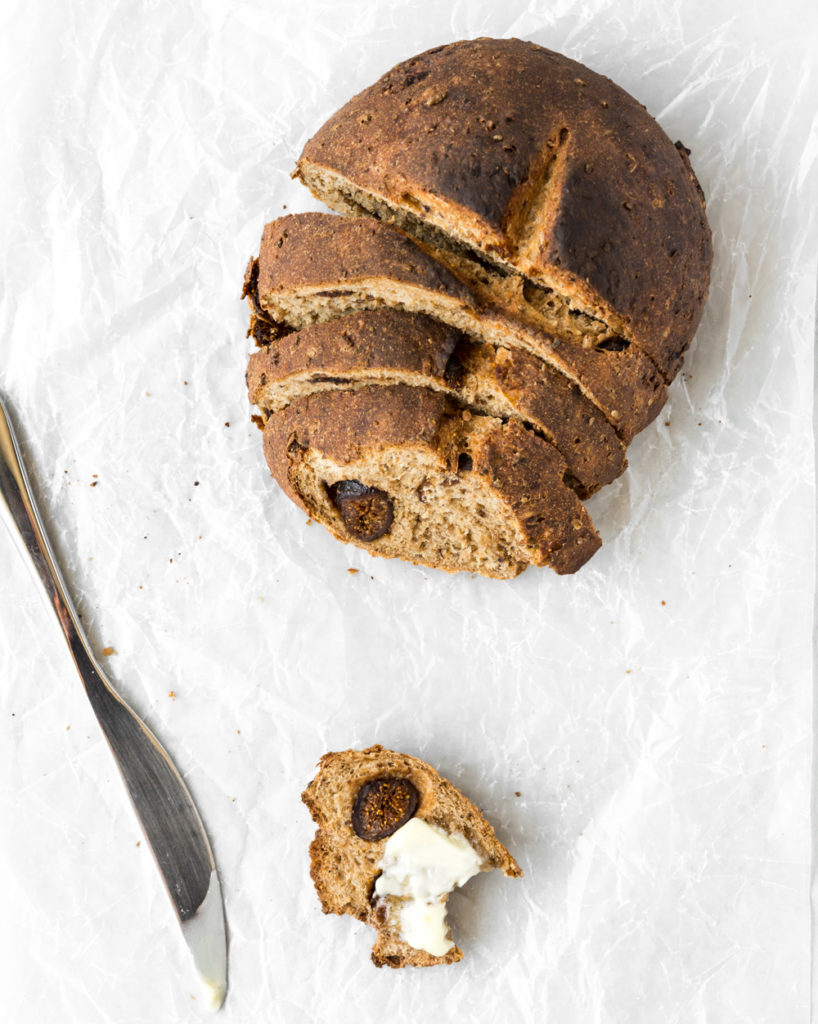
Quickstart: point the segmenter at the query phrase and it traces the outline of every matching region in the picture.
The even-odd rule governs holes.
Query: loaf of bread
[[[465,570],[503,578],[534,564],[574,573],[600,546],[597,532],[580,503],[626,469],[625,447],[657,416],[702,314],[712,255],[702,193],[682,144],[674,145],[640,104],[607,79],[560,55],[520,40],[477,39],[436,48],[399,65],[335,114],[305,146],[295,173],[339,215],[310,213],[285,216],[265,226],[258,257],[248,264],[244,285],[257,351],[246,373],[250,399],[259,408],[268,465],[285,492],[336,536],[377,553],[452,571]]]
[[[427,878],[440,874],[441,860],[438,851],[473,864],[466,875],[497,868],[510,877],[521,877],[522,871],[476,807],[433,768],[419,759],[374,745],[366,750],[329,753],[320,758],[318,773],[301,796],[318,828],[310,847],[311,875],[324,913],[349,914],[378,930],[371,960],[379,967],[429,966],[459,961],[464,954],[452,941],[445,924],[445,906],[449,891],[420,893],[411,884],[413,867]],[[418,917],[431,920],[432,928],[414,927]],[[395,835],[408,855],[395,856]],[[407,836],[411,828],[417,835]]]

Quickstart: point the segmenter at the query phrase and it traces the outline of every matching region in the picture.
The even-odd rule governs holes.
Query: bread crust
[[[578,387],[530,353],[520,349],[493,348],[487,345],[464,344],[455,350],[454,356],[462,360],[468,368],[474,361],[483,367],[482,372],[494,380],[506,399],[517,411],[521,420],[541,430],[551,439],[565,460],[567,468],[578,484],[575,488],[580,498],[586,498],[618,477],[627,467],[624,447],[611,426],[600,413],[582,394]]]
[[[426,316],[402,313],[386,307],[325,322],[314,323],[297,332],[291,332],[251,355],[248,365],[247,378],[248,393],[251,403],[264,407],[264,389],[271,382],[285,381],[289,377],[306,373],[329,377],[350,376],[363,370],[392,371],[418,375],[443,385],[451,356],[462,337],[457,331]],[[339,387],[344,381],[334,381]]]
[[[683,147],[677,149],[641,104],[607,78],[562,55],[522,40],[474,39],[437,47],[399,64],[337,111],[307,143],[295,171],[318,196],[327,198],[323,171],[449,232],[469,246],[543,284],[557,285],[582,307],[595,311],[651,356],[668,381],[673,378],[699,322],[708,288],[712,249],[702,193]]]
[[[302,798],[318,828],[310,848],[310,873],[324,913],[349,914],[377,929],[378,936],[371,956],[377,967],[431,966],[458,961],[464,956],[457,945],[441,958],[413,948],[401,939],[372,898],[374,884],[387,840],[370,841],[359,838],[352,827],[352,809],[357,793],[366,782],[383,777],[408,779],[418,791],[419,799],[416,816],[449,832],[461,832],[477,852],[487,869],[496,867],[509,877],[522,877],[522,871],[476,806],[432,767],[420,759],[375,745],[366,749],[327,753],[319,761],[317,774],[302,794]]]
[[[338,517],[309,505],[296,483],[301,462],[317,454],[339,466],[361,465],[379,453],[397,451],[407,460],[414,450],[434,458],[439,476],[457,481],[463,454],[469,457],[469,470],[501,501],[522,540],[519,562],[486,573],[503,577],[517,574],[528,564],[551,566],[559,574],[576,572],[602,544],[584,506],[564,482],[565,464],[556,450],[544,440],[515,423],[472,416],[453,407],[447,396],[425,388],[400,386],[370,387],[351,392],[329,391],[298,399],[285,409],[270,416],[264,428],[264,451],[271,473],[287,495],[310,515],[316,517],[340,540],[357,543]],[[377,539],[362,546],[375,555],[388,553],[389,540]],[[425,565],[420,556],[400,555]]]
[[[288,215],[265,224],[260,247],[257,291],[262,309],[270,311],[276,295],[300,289],[307,285],[331,284],[342,289],[345,281],[351,283],[377,274],[401,284],[417,285],[429,290],[451,294],[467,304],[472,301],[471,292],[452,273],[425,254],[402,232],[386,229],[378,222],[367,218],[343,219],[331,214],[312,212]]]

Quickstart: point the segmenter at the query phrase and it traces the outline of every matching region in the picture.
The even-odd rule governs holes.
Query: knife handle
[[[94,712],[111,747],[178,914],[183,923],[194,915],[205,899],[215,865],[201,820],[181,776],[156,738],[110,684],[90,648],[46,532],[5,403],[0,394],[0,517],[41,583],[65,637]]]
[[[107,710],[110,699],[123,703],[110,685],[92,653],[47,534],[30,482],[17,438],[4,399],[0,394],[0,517],[23,557],[41,584],[43,593],[55,614],[94,709],[108,737],[112,730],[117,739]]]
[[[78,616],[71,600],[41,518],[22,457],[18,440],[13,430],[4,399],[0,394],[0,517],[25,560],[38,578],[66,636],[71,632],[81,635]]]

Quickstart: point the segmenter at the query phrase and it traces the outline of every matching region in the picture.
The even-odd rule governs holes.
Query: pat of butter
[[[435,956],[444,956],[455,944],[446,936],[445,905],[441,898],[454,888],[462,885],[482,869],[481,859],[462,834],[447,832],[418,818],[412,818],[387,840],[380,866],[382,872],[374,884],[377,896],[393,896],[402,899],[399,908],[402,939],[414,948],[426,951]]]

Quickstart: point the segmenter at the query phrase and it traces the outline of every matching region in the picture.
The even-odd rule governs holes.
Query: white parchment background
[[[166,743],[192,789],[215,845],[230,928],[230,989],[223,1021],[425,1021],[803,1024],[810,1014],[811,631],[814,559],[812,393],[816,244],[815,15],[810,2],[488,2],[73,2],[0,3],[0,259],[0,380],[22,425],[30,467],[92,641],[123,692]],[[377,560],[337,544],[288,503],[269,480],[244,394],[246,312],[238,300],[243,269],[268,218],[317,205],[288,176],[303,143],[337,106],[400,59],[439,43],[480,34],[517,35],[565,52],[624,85],[686,146],[707,196],[716,252],[711,298],[699,333],[662,416],[631,446],[629,473],[589,503],[605,547],[575,578],[532,571],[510,584],[455,577]],[[14,1024],[197,1021],[203,1008],[168,901],[60,637],[11,543],[0,536],[0,1019]],[[392,972],[370,966],[370,932],[354,920],[322,917],[308,876],[307,847],[314,828],[298,797],[323,751],[379,742],[429,759],[482,807],[526,871],[521,883],[484,875],[453,898],[451,920],[467,960],[446,970]]]

